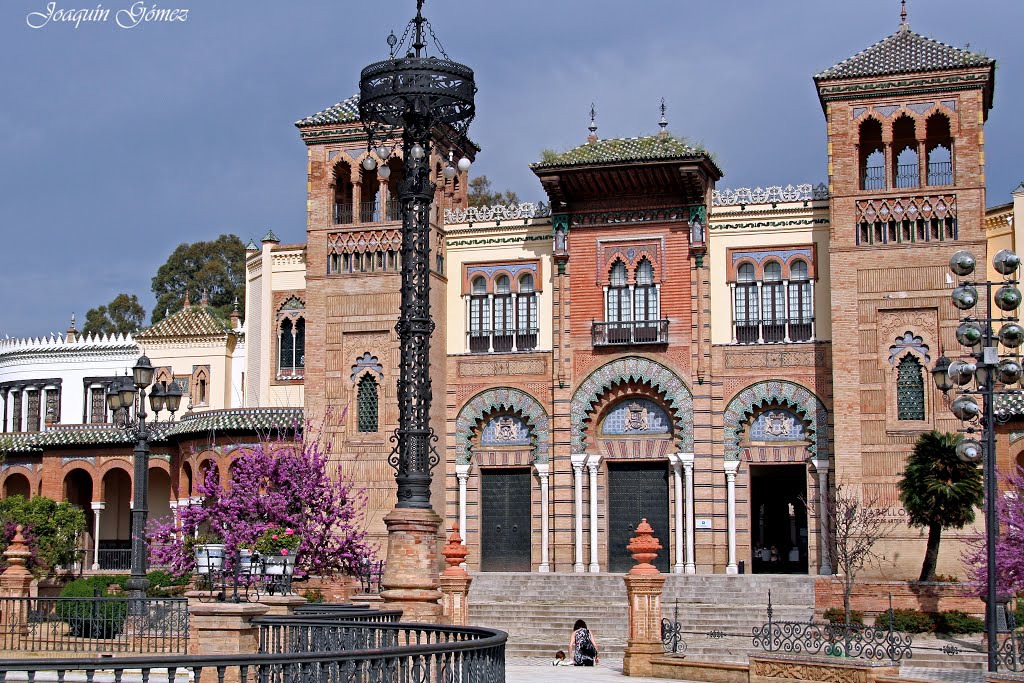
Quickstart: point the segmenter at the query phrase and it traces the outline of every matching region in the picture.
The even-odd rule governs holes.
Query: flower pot
[[[239,550],[239,574],[242,576],[249,576],[258,573],[258,562],[253,563],[253,550],[251,549],[243,548]]]
[[[200,574],[208,574],[214,572],[220,571],[223,567],[225,548],[224,544],[201,544],[194,547],[197,572]]]
[[[270,555],[265,558],[265,570],[267,575],[289,575],[293,574],[295,565],[295,555],[290,554],[288,555]]]

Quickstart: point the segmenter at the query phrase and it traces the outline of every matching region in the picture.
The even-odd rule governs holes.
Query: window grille
[[[636,283],[634,301],[634,320],[648,322],[658,320],[658,293],[654,283],[653,266],[646,258],[641,260],[636,271]]]
[[[805,341],[810,340],[812,335],[813,307],[808,265],[805,261],[798,260],[791,263],[791,278],[789,284],[789,337],[791,341]]]
[[[734,306],[737,343],[754,343],[758,342],[759,312],[759,306],[754,266],[748,263],[740,266],[738,270]]]
[[[379,399],[377,382],[371,374],[367,373],[359,380],[357,388],[357,430],[362,433],[374,433],[378,431],[378,403]]]
[[[90,389],[90,423],[97,424],[101,424],[106,422],[105,389],[100,387],[94,387]]]
[[[914,355],[907,355],[900,362],[897,368],[897,412],[898,420],[908,420],[921,421],[925,419],[924,391],[924,384],[921,363]]]

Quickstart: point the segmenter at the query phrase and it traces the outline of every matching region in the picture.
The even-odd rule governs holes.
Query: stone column
[[[214,655],[252,655],[257,653],[259,644],[259,628],[251,621],[269,612],[269,607],[260,603],[202,602],[198,598],[206,593],[192,592],[188,594],[189,626],[188,655],[199,658]],[[223,678],[219,678],[215,667],[203,668],[199,683],[242,683],[239,667],[230,667],[225,670]]]
[[[541,561],[537,572],[545,573],[550,572],[549,545],[550,530],[549,529],[549,475],[550,467],[549,463],[533,463],[540,481],[541,495]]]
[[[105,507],[105,502],[101,501],[93,501],[90,506],[94,513],[94,549],[93,561],[91,567],[94,572],[100,569],[98,558],[100,538],[100,528],[101,514]]]
[[[662,548],[658,539],[653,537],[653,530],[644,518],[636,529],[636,536],[632,538],[627,548],[637,563],[624,577],[629,605],[629,627],[627,644],[623,659],[623,673],[628,676],[649,676],[653,674],[651,658],[665,653],[661,635],[661,595],[666,578],[651,563]]]
[[[466,530],[467,496],[467,483],[471,467],[471,463],[456,463],[455,468],[458,484],[459,499],[458,500],[458,521],[459,529]],[[465,538],[460,537],[462,542],[465,546]]]
[[[388,531],[387,556],[381,594],[386,609],[403,609],[403,620],[417,622],[436,623],[441,619],[440,592],[439,587],[437,535],[442,520],[432,508],[395,508],[383,518]]]
[[[830,575],[834,573],[831,563],[828,509],[829,481],[829,469],[830,463],[827,458],[811,460],[818,476],[818,520],[819,544],[819,575]]]
[[[669,453],[669,463],[672,467],[672,488],[676,503],[674,508],[676,529],[675,537],[676,555],[676,561],[672,568],[672,573],[683,573],[685,566],[683,562],[683,550],[684,546],[683,537],[683,477],[682,473],[683,465],[679,458],[679,454]]]
[[[598,472],[601,455],[590,455],[587,462],[587,467],[589,471],[590,495],[590,557],[589,572],[594,573],[600,572],[598,553]]]
[[[447,544],[442,551],[448,566],[440,577],[440,588],[442,595],[442,610],[445,623],[458,626],[468,625],[468,592],[472,579],[464,569],[465,559],[468,554],[468,550],[459,534],[459,526],[455,523]]]
[[[679,456],[683,467],[685,494],[685,506],[686,551],[685,574],[696,574],[695,555],[695,522],[694,485],[694,453],[683,453]]]
[[[740,462],[739,460],[728,460],[724,462],[727,485],[727,504],[728,526],[728,563],[726,569],[726,574],[738,574],[738,569],[736,547],[736,510],[735,481]]]
[[[574,572],[585,572],[583,557],[583,474],[582,470],[587,458],[587,454],[571,454],[570,459],[574,476],[575,503],[574,507],[575,519],[575,553]]]

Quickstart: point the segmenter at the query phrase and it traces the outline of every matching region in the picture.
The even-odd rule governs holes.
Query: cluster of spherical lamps
[[[151,432],[147,429],[145,406],[146,390],[153,382],[155,370],[147,356],[142,355],[132,369],[132,376],[116,377],[108,386],[106,393],[108,407],[116,414],[123,410],[123,420],[121,424],[135,442],[133,469],[133,502],[131,514],[131,575],[125,586],[131,598],[142,599],[149,584],[147,577],[148,553],[146,534],[148,511],[149,468]],[[155,415],[165,410],[171,412],[171,420],[179,407],[184,393],[174,381],[169,383],[157,382],[149,392],[150,407]],[[141,604],[133,600],[131,607],[134,614]],[[130,413],[133,407],[137,409],[134,419]]]
[[[995,408],[995,397],[1001,395],[1021,395],[1020,383],[1024,374],[1018,349],[1024,344],[1024,329],[1016,314],[1023,301],[1016,277],[1022,260],[1011,250],[1003,249],[993,257],[992,267],[1003,279],[995,281],[970,280],[978,265],[976,258],[967,250],[957,251],[950,260],[949,269],[960,278],[964,278],[953,291],[951,297],[953,305],[965,313],[956,331],[956,339],[966,350],[962,358],[951,360],[942,355],[936,362],[932,375],[936,386],[947,396],[951,390],[957,395],[949,403],[950,411],[966,425],[962,430],[967,435],[957,444],[956,453],[961,460],[971,463],[983,462],[985,482],[985,514],[987,553],[986,628],[989,672],[998,668],[997,632],[999,602],[996,589],[996,555],[995,540],[999,530],[995,504],[997,497],[995,438],[996,422],[1001,419]],[[972,313],[979,303],[983,303],[983,312]]]
[[[369,173],[378,168],[378,175],[383,179],[388,179],[391,174],[391,169],[387,163],[393,154],[394,148],[386,145],[379,145],[374,147],[371,154],[367,154],[361,163],[362,167]],[[458,172],[467,173],[472,163],[468,157],[463,156],[456,163],[450,158],[441,172],[446,180],[452,180]],[[425,158],[426,150],[423,145],[415,142],[410,149],[410,157],[417,162]],[[381,159],[378,164],[377,158]]]

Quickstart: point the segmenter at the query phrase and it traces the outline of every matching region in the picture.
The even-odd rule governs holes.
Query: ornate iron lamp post
[[[148,551],[146,540],[146,528],[148,512],[149,465],[150,452],[149,441],[152,435],[146,424],[145,400],[146,390],[153,382],[154,369],[147,356],[142,354],[133,368],[132,377],[117,378],[107,387],[106,396],[108,406],[116,415],[121,414],[120,424],[135,441],[133,469],[133,502],[131,514],[131,576],[125,585],[131,598],[142,599],[149,584],[147,577]],[[159,382],[149,392],[150,407],[157,417],[164,408],[171,413],[171,420],[180,405],[183,391],[172,381],[168,387]],[[135,407],[135,415],[130,414]]]
[[[968,435],[957,446],[957,455],[967,463],[984,459],[986,548],[987,552],[986,603],[986,630],[989,672],[996,672],[998,667],[997,629],[996,538],[999,529],[996,511],[997,495],[995,429],[1000,418],[995,409],[995,396],[1022,393],[1022,389],[1007,388],[1021,382],[1022,370],[1018,349],[1024,342],[1024,330],[1015,314],[1021,303],[1021,293],[1015,278],[1021,259],[1011,250],[1001,250],[993,257],[993,268],[1005,278],[999,281],[976,281],[969,279],[977,265],[975,257],[969,251],[955,252],[950,261],[950,269],[955,275],[965,278],[952,292],[952,304],[966,313],[956,332],[957,341],[970,350],[963,358],[951,361],[943,355],[938,359],[932,373],[935,384],[946,395],[954,388],[957,395],[950,403],[951,412],[968,425],[962,431]],[[979,288],[984,293],[983,317],[972,316],[970,312],[979,302]],[[1001,356],[1000,345],[1010,352]],[[976,396],[982,397],[982,406],[978,405]],[[980,432],[982,442],[973,436]],[[1001,325],[997,333],[993,330],[996,324]],[[993,302],[998,309],[993,316]]]
[[[384,519],[389,531],[388,557],[382,594],[385,600],[399,602],[415,616],[432,617],[430,604],[438,599],[436,536],[440,521],[430,504],[431,469],[440,461],[433,444],[437,440],[430,426],[431,389],[429,351],[434,324],[430,312],[430,215],[435,193],[430,167],[431,150],[437,142],[452,150],[467,146],[465,135],[475,114],[473,70],[448,58],[422,13],[423,0],[417,0],[417,12],[400,39],[389,35],[390,58],[367,66],[361,71],[359,116],[368,138],[368,153],[362,167],[370,172],[379,166],[383,178],[391,172],[385,162],[401,143],[405,174],[397,189],[402,215],[401,309],[397,327],[401,354],[400,375],[398,382],[399,424],[392,439],[396,444],[389,461],[396,470],[397,507]],[[426,55],[428,33],[441,56]],[[457,169],[450,158],[442,174],[452,179]],[[471,160],[462,156],[456,166],[465,173]],[[416,613],[417,606],[427,610]]]

